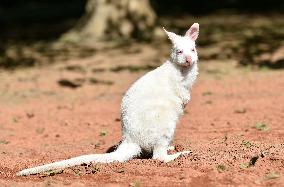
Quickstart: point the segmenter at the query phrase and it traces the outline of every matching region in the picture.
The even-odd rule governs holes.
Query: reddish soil
[[[192,154],[181,157],[169,163],[163,163],[150,159],[135,159],[126,163],[96,164],[89,166],[80,166],[67,169],[53,176],[49,174],[24,177],[16,177],[15,173],[21,169],[84,154],[105,152],[112,146],[119,142],[121,134],[119,117],[120,101],[123,94],[135,79],[146,72],[132,67],[132,71],[120,70],[129,65],[146,69],[145,65],[156,65],[165,59],[167,49],[156,50],[152,47],[146,46],[136,46],[129,49],[119,49],[108,51],[106,55],[99,52],[92,58],[70,61],[66,63],[58,63],[54,65],[29,69],[23,69],[11,72],[0,72],[1,83],[0,88],[0,186],[152,186],[284,186],[284,70],[274,71],[264,69],[258,70],[236,67],[233,62],[200,62],[200,75],[197,82],[192,91],[192,99],[186,108],[186,112],[178,124],[173,144],[176,146],[176,151],[185,150],[191,150]],[[76,89],[57,84],[60,79],[72,80]],[[163,58],[157,59],[158,54],[163,50]]]

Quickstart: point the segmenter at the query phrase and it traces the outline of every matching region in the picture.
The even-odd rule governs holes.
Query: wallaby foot
[[[175,146],[169,146],[167,149],[167,151],[171,151],[175,150]]]
[[[184,151],[180,152],[170,155],[167,154],[167,149],[166,149],[162,147],[158,147],[160,148],[155,148],[153,152],[153,159],[155,159],[159,160],[163,162],[169,162],[179,157],[180,155],[185,154],[189,154],[192,152],[190,151]],[[173,147],[174,146],[170,146],[169,148]]]

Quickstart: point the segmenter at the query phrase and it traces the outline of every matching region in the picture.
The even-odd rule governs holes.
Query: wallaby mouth
[[[185,61],[185,62],[180,64],[180,66],[185,67],[190,67],[195,63],[192,61]]]
[[[188,66],[192,66],[193,65],[193,61],[187,62],[186,60],[185,65]]]
[[[185,67],[191,67],[194,63],[194,62],[191,57],[192,56],[187,56],[184,60],[184,62],[182,63],[178,63],[180,66]]]

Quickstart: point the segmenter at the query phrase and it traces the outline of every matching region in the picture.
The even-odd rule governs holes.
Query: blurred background
[[[239,65],[247,65],[255,67],[283,68],[284,56],[284,0],[249,0],[202,0],[198,1],[168,0],[63,0],[59,1],[51,0],[1,0],[0,5],[0,67],[6,69],[13,69],[19,67],[30,67],[62,61],[74,58],[85,58],[93,55],[98,51],[136,44],[154,45],[158,42],[167,42],[161,27],[164,26],[169,30],[182,34],[195,22],[199,22],[201,26],[201,31],[198,43],[200,60],[204,61],[215,59],[225,60],[230,59],[236,60]]]

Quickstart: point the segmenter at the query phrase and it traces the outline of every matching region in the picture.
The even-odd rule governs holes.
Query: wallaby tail
[[[136,144],[132,143],[122,142],[118,147],[116,151],[110,153],[100,154],[96,154],[84,155],[52,163],[27,169],[21,171],[16,174],[18,176],[23,176],[35,174],[52,170],[58,169],[62,169],[67,168],[73,166],[84,164],[89,164],[93,162],[98,163],[108,163],[116,161],[121,162],[127,161],[128,160],[134,157],[139,155],[141,152],[141,148]]]

